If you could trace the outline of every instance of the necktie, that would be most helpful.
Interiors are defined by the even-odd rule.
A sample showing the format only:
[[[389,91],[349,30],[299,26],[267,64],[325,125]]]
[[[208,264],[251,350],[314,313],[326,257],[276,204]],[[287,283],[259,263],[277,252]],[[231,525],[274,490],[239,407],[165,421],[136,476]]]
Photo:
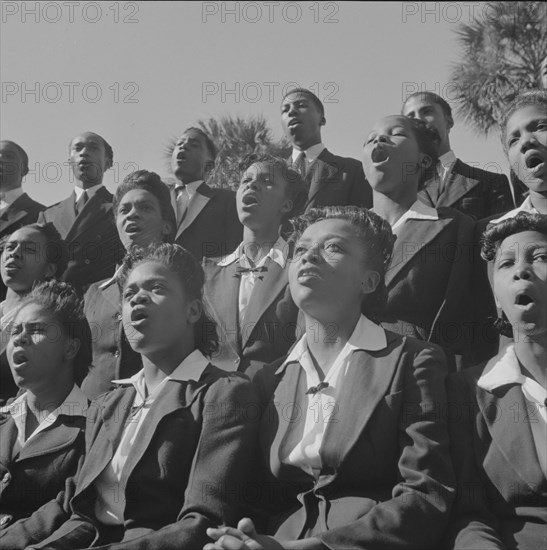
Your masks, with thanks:
[[[446,182],[448,174],[448,168],[445,168],[441,162],[439,161],[437,165],[437,171],[439,175],[439,195],[441,195],[444,191],[446,186]]]
[[[306,163],[307,165],[306,155],[304,151],[302,151],[298,156],[293,164],[293,169],[300,173],[301,177],[304,179],[306,176]]]
[[[185,216],[187,211],[190,198],[187,190],[185,185],[177,185],[175,188],[176,213],[177,219],[177,226],[180,225]]]
[[[88,199],[88,196],[86,191],[84,190],[75,204],[75,213],[77,217],[80,214],[84,207]]]

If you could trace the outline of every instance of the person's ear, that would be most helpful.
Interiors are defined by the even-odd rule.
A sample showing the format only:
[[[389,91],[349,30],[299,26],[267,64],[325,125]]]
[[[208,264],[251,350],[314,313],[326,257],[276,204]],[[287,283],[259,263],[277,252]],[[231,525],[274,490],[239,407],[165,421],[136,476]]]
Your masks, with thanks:
[[[431,167],[433,162],[431,157],[428,155],[424,153],[420,153],[420,165],[422,169],[422,170],[426,170],[430,168]]]
[[[454,126],[454,121],[452,116],[451,115],[447,115],[446,118],[448,131],[449,130]]]
[[[46,265],[44,272],[44,277],[47,279],[53,278],[56,273],[57,269],[57,264],[49,262]]]
[[[80,348],[81,344],[80,339],[76,338],[67,338],[65,343],[64,356],[65,360],[71,360],[75,358]]]
[[[171,223],[165,220],[163,221],[162,230],[162,235],[165,236],[170,235],[173,230]]]
[[[286,214],[292,210],[293,208],[293,200],[291,199],[285,199],[282,204],[280,210],[281,214]]]
[[[361,285],[363,294],[370,294],[374,292],[378,287],[380,283],[380,275],[377,271],[371,270],[367,270],[364,275],[362,282],[361,280]]]
[[[326,125],[326,120],[325,116],[322,116],[320,120],[320,121],[319,125],[322,126]]]
[[[189,305],[187,317],[187,321],[191,324],[195,324],[200,318],[202,314],[203,310],[203,305],[201,299],[195,298],[197,299],[192,300]]]

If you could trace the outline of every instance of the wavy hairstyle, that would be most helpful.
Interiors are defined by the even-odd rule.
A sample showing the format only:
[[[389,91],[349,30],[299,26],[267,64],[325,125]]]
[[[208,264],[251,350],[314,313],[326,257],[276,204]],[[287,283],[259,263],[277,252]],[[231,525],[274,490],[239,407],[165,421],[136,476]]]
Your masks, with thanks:
[[[387,289],[385,283],[385,274],[390,266],[395,238],[388,222],[371,210],[352,206],[330,206],[321,208],[313,208],[297,218],[293,220],[294,231],[291,237],[291,245],[295,243],[309,226],[320,221],[330,219],[343,219],[355,227],[362,244],[370,268],[378,272],[380,276],[380,280],[375,292],[365,295],[361,307],[361,312],[374,321],[378,323],[378,318],[384,310],[387,302]]]
[[[132,248],[125,257],[118,278],[120,293],[123,297],[123,290],[130,274],[137,266],[147,262],[159,263],[177,275],[186,293],[190,299],[199,299],[203,304],[201,318],[194,324],[194,340],[195,348],[202,352],[205,356],[211,357],[218,349],[218,336],[216,324],[206,310],[203,300],[204,273],[202,267],[190,252],[177,244],[163,243],[158,246],[151,246],[146,249]]]

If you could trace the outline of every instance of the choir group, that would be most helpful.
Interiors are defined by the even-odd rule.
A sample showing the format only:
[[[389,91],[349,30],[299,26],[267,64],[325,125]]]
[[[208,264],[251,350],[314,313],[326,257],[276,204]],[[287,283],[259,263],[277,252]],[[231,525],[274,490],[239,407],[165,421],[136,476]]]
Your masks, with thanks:
[[[48,208],[36,202],[21,190],[29,161],[23,147],[11,141],[0,141],[2,283],[0,362],[0,549],[158,549],[249,550],[540,549],[547,540],[547,91],[525,91],[507,107],[499,128],[512,177],[472,167],[456,157],[449,140],[454,122],[450,105],[433,92],[417,92],[406,99],[399,114],[379,118],[364,137],[361,161],[332,154],[321,142],[326,118],[323,103],[308,89],[289,90],[281,104],[281,125],[293,148],[288,159],[256,154],[242,159],[238,191],[211,187],[206,181],[218,149],[202,129],[189,127],[172,147],[171,168],[177,184],[165,184],[156,173],[141,169],[128,175],[112,195],[101,182],[113,162],[113,149],[101,135],[86,131],[69,142],[69,160],[76,182],[72,195]]]

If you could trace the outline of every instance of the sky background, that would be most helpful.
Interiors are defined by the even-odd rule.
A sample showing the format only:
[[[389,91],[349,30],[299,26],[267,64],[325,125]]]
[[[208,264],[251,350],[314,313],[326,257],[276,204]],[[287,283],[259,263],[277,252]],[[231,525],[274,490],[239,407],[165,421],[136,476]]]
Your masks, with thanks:
[[[22,185],[31,196],[49,206],[71,193],[73,178],[67,166],[69,140],[84,131],[94,131],[107,139],[114,149],[114,167],[104,178],[110,191],[132,170],[143,168],[169,176],[164,152],[171,140],[200,119],[212,116],[264,114],[276,136],[281,137],[280,106],[283,90],[295,84],[313,89],[324,103],[327,122],[322,134],[324,144],[335,154],[360,158],[363,140],[378,118],[400,111],[402,101],[413,91],[430,89],[452,102],[455,86],[448,80],[452,67],[460,58],[455,29],[474,15],[484,14],[484,3],[390,2],[75,2],[1,2],[0,73],[2,84],[0,137],[19,143],[29,154],[31,171]],[[450,141],[459,159],[486,169],[509,172],[497,134],[484,138],[456,118]]]

